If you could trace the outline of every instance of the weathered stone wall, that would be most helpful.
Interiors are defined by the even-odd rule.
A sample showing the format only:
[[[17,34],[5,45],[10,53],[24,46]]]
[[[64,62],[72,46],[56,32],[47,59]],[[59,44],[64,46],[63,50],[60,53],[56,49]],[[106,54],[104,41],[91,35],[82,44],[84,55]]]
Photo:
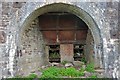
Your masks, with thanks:
[[[2,56],[1,52],[2,54],[1,48],[0,51],[0,68],[1,66],[0,71],[0,76],[3,76],[2,75]],[[0,1],[0,27],[2,27],[2,10],[1,12],[2,8],[2,3]],[[0,48],[2,47],[0,44]],[[0,77],[0,78],[1,78],[2,77]]]
[[[38,21],[38,19],[35,19],[31,24],[31,25],[26,27],[21,36],[20,45],[19,44],[18,52],[16,54],[17,64],[16,62],[17,66],[17,69],[15,69],[19,71],[15,72],[19,74],[17,75],[24,75],[24,76],[29,74],[31,72],[38,70],[40,67],[41,66],[46,64],[45,61],[46,63],[45,58],[46,60],[45,51],[45,42],[43,40],[42,33],[40,31],[40,27]]]
[[[95,59],[94,48],[94,41],[91,33],[89,29],[87,35],[86,39],[86,43],[85,48],[84,46],[86,61],[87,59],[88,63],[94,63],[95,62],[94,57]],[[97,68],[99,65],[96,65]]]
[[[2,67],[2,71],[0,67],[0,78],[3,77],[7,77],[14,76],[15,72],[14,74],[13,67],[14,61],[16,61],[15,54],[17,51],[17,47],[19,43],[19,38],[18,38],[21,31],[25,29],[22,29],[22,25],[24,28],[26,23],[27,26],[33,20],[37,17],[37,15],[41,14],[50,10],[53,10],[55,7],[40,11],[38,10],[39,13],[36,13],[32,15],[29,15],[36,11],[37,12],[37,9],[41,7],[49,4],[56,3],[60,2],[72,5],[74,5],[87,12],[94,20],[97,25],[96,28],[94,26],[94,31],[92,27],[90,27],[93,24],[89,22],[90,20],[90,18],[88,18],[88,15],[84,16],[83,14],[82,19],[83,17],[88,19],[88,21],[83,20],[87,23],[89,23],[89,27],[95,41],[97,41],[97,36],[100,36],[98,35],[94,35],[98,33],[100,34],[101,40],[100,44],[94,44],[95,55],[98,55],[99,56],[101,67],[102,65],[105,70],[105,73],[106,77],[114,77],[120,78],[120,74],[119,76],[120,71],[119,66],[120,68],[120,52],[118,52],[119,44],[120,27],[118,25],[118,16],[119,8],[118,3],[120,4],[117,0],[111,0],[114,2],[87,2],[86,0],[83,2],[79,2],[76,0],[51,0],[47,0],[45,1],[41,0],[41,2],[30,2],[22,3],[21,7],[17,8],[14,6],[16,8],[13,8],[13,3],[11,2],[0,2],[0,17],[2,21],[2,26],[0,20],[0,43],[1,41],[0,48],[0,66]],[[72,8],[71,6],[67,6],[66,11],[70,8]],[[72,9],[71,13],[77,11],[77,9],[74,10]],[[58,8],[54,10],[59,10]],[[98,27],[99,31],[97,29]],[[94,57],[97,58],[96,56]]]
[[[2,73],[0,75],[0,79],[3,77],[8,77],[6,76],[11,75],[8,69],[6,68],[10,68],[9,67],[8,63],[10,58],[7,56],[11,55],[7,52],[13,51],[7,48],[10,47],[11,41],[10,43],[8,39],[8,35],[10,37],[12,37],[8,34],[12,32],[10,31],[6,31],[10,28],[12,27],[10,26],[11,27],[6,27],[11,24],[9,23],[12,22],[16,19],[13,19],[13,17],[16,11],[21,8],[24,4],[24,2],[19,2],[15,8],[14,4],[15,5],[17,4],[14,2],[6,2],[2,1],[4,2],[0,2],[0,58],[1,56],[0,60],[1,68],[0,69],[2,69],[0,73]],[[16,31],[14,29],[11,30]],[[22,6],[19,6],[20,5]]]
[[[118,52],[118,47],[117,49],[119,42],[119,38],[118,38],[119,36],[118,31],[119,33],[118,29],[120,26],[118,26],[119,22],[118,24],[118,13],[119,15],[118,11],[119,13],[118,8],[119,10],[118,4],[120,3],[116,2],[107,2],[106,4],[106,8],[104,14],[105,18],[104,22],[106,22],[106,29],[108,30],[105,30],[109,32],[105,34],[106,36],[106,41],[104,37],[103,39],[104,41],[104,45],[106,45],[103,47],[107,49],[105,53],[106,53],[107,62],[106,62],[107,64],[106,65],[108,73],[107,77],[108,76],[112,76],[115,77],[119,76],[120,79],[119,71],[117,70],[120,70],[120,66],[119,61],[120,61],[119,56],[120,58],[120,52]]]

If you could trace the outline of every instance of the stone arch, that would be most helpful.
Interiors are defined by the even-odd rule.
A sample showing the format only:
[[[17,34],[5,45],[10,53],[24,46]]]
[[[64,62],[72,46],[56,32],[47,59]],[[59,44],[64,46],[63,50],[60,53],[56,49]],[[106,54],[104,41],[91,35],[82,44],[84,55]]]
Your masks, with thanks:
[[[23,22],[23,23],[20,27],[19,34],[21,34],[26,26],[28,26],[30,23],[32,21],[40,15],[41,15],[48,12],[61,11],[62,12],[63,11],[64,12],[65,11],[73,14],[77,16],[85,22],[88,26],[92,33],[94,40],[96,44],[97,45],[101,43],[101,38],[100,31],[95,21],[94,20],[87,12],[80,8],[74,5],[63,3],[52,3],[54,4],[49,4],[41,7],[35,10],[31,13],[27,17]],[[55,8],[57,9],[54,9]]]
[[[79,7],[78,7],[74,5],[62,3],[52,3],[54,4],[49,4],[38,8],[30,13],[31,14],[27,16],[23,22],[24,23],[20,26],[19,33],[17,39],[19,42],[20,42],[22,34],[27,26],[29,26],[32,21],[40,15],[44,14],[45,13],[49,12],[53,11],[51,12],[61,11],[61,12],[63,11],[71,13],[75,15],[81,19],[86,23],[92,34],[94,41],[94,47],[96,63],[95,64],[100,66],[104,66],[102,64],[101,56],[98,56],[101,54],[102,56],[101,48],[102,50],[102,43],[101,45],[102,41],[100,33],[100,31],[96,23],[92,17],[85,11]],[[20,47],[19,45],[21,44],[17,44],[18,47]],[[96,58],[100,57],[99,58],[99,59]],[[57,9],[54,9],[55,8]]]

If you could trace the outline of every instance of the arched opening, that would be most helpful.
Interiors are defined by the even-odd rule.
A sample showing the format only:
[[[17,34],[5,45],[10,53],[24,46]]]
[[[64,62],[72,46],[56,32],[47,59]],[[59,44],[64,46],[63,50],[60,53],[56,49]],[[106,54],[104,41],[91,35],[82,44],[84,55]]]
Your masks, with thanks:
[[[45,48],[47,48],[46,53],[48,57],[48,61],[51,62],[61,62],[66,61],[70,62],[77,61],[82,61],[83,59],[87,59],[87,62],[93,62],[95,61],[89,58],[94,55],[93,50],[93,42],[94,44],[93,38],[89,29],[88,30],[88,26],[79,18],[73,14],[66,12],[49,12],[39,16],[38,18],[39,23],[39,27],[43,37]],[[90,54],[89,56],[86,55]],[[91,53],[90,52],[91,50]]]
[[[20,50],[18,54],[16,55],[19,57],[17,67],[18,65],[18,71],[20,74],[25,73],[23,74],[28,74],[28,73],[37,69],[41,66],[43,65],[47,65],[50,62],[56,62],[56,60],[50,59],[51,55],[52,53],[56,53],[58,58],[58,62],[67,61],[65,60],[72,62],[76,60],[81,61],[82,58],[86,58],[87,60],[87,62],[94,62],[96,65],[96,67],[100,67],[100,62],[98,58],[96,61],[97,56],[94,55],[98,53],[97,52],[96,45],[97,47],[100,43],[100,32],[96,24],[89,14],[87,13],[83,10],[78,7],[72,5],[60,3],[55,3],[57,4],[52,4],[44,6],[38,9],[29,15],[27,19],[26,19],[24,23],[21,27],[19,38],[20,42],[18,45],[18,46]],[[84,56],[81,58],[80,54]],[[55,6],[58,9],[54,9]],[[54,55],[54,54],[52,55],[53,57]]]

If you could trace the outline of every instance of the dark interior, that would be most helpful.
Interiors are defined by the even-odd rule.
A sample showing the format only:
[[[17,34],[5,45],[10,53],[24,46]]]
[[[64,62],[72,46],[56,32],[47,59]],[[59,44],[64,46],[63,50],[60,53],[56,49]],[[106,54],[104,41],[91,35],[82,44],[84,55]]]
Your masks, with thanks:
[[[46,43],[46,45],[49,45],[49,62],[60,62],[60,44],[72,44],[74,45],[74,49],[73,50],[74,56],[73,56],[75,61],[80,61],[84,55],[84,47],[83,49],[85,42],[86,38],[88,29],[87,25],[79,18],[76,16],[67,12],[49,12],[39,16],[39,20],[40,30],[42,32],[44,39]],[[77,47],[79,48],[76,48]]]

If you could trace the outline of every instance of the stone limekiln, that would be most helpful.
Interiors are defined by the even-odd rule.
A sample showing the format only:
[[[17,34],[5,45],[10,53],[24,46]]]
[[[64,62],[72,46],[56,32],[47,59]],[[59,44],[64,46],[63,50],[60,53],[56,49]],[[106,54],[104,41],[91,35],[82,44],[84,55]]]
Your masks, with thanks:
[[[85,56],[89,62],[94,62],[96,67],[102,68],[105,70],[104,73],[106,77],[120,78],[120,69],[119,71],[120,63],[120,53],[118,47],[119,49],[119,34],[120,36],[119,27],[119,9],[120,5],[118,1],[112,0],[110,0],[114,2],[89,2],[87,1],[79,2],[76,0],[40,0],[42,1],[30,2],[0,2],[0,21],[0,56],[0,78],[4,77],[12,77],[16,75],[17,74],[21,74],[26,75],[30,72],[35,70],[39,68],[40,66],[48,64],[49,60],[48,56],[49,54],[49,46],[51,49],[51,45],[56,46],[54,45],[59,46],[59,52],[61,56],[61,60],[60,61],[64,60],[69,57],[69,61],[71,61],[75,60],[73,56],[74,46],[77,44],[81,45],[82,43],[86,44],[84,46],[84,50]],[[71,19],[69,20],[73,22],[79,22],[77,23],[83,22],[86,27],[84,30],[88,31],[86,32],[81,33],[78,31],[82,28],[75,28],[75,26],[83,25],[81,24],[77,24],[75,23],[71,24],[67,18],[61,19],[55,19],[56,14],[60,16],[60,15],[64,15],[65,16],[70,15],[75,16]],[[49,21],[49,19],[41,18],[44,14],[46,17],[46,14],[52,16],[52,20]],[[53,26],[57,26],[59,27],[48,28],[50,27],[45,28],[45,26],[50,26],[50,25],[55,22],[57,24]],[[62,22],[64,25],[74,25],[71,27],[66,28],[65,26],[61,27]],[[65,56],[61,53],[67,53],[69,49],[70,51],[69,55]],[[69,35],[70,36],[65,36],[64,32],[65,33]],[[78,20],[74,20],[72,19],[76,19],[77,16]],[[64,37],[59,37],[62,35]],[[68,22],[69,24],[66,23]],[[53,32],[56,31],[55,33]],[[51,36],[46,36],[49,35]]]

